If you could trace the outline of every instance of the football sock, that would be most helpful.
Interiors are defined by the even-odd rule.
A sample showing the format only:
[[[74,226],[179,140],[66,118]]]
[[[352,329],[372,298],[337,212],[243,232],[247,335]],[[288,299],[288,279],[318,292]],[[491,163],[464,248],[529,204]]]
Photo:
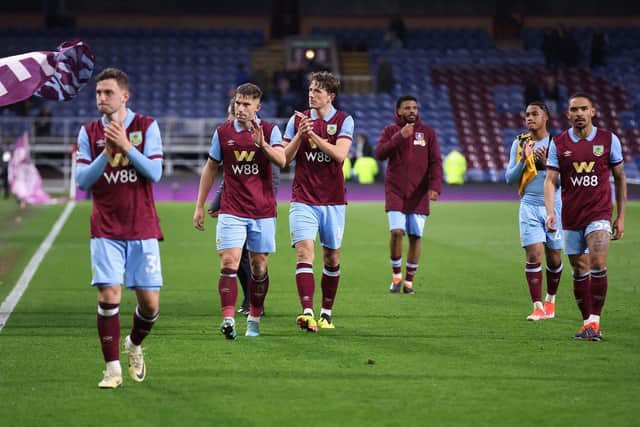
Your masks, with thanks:
[[[390,260],[392,268],[393,276],[393,283],[397,283],[402,280],[402,259],[401,257],[397,259],[395,259],[391,258]]]
[[[219,282],[219,293],[221,301],[223,318],[234,318],[235,314],[235,303],[236,305],[238,291],[237,286],[237,271],[233,269],[223,268],[220,275]]]
[[[531,263],[527,262],[525,266],[525,274],[531,298],[532,302],[537,302],[542,300],[542,274],[541,263]]]
[[[600,317],[601,316],[597,315],[591,314],[584,322],[585,325],[589,323],[595,323],[599,325]]]
[[[547,293],[545,298],[545,302],[555,303],[556,297],[556,295],[551,295]]]
[[[589,317],[591,309],[590,298],[590,281],[591,281],[589,273],[576,277],[574,272],[573,284],[574,282],[574,296],[577,304],[582,314],[583,320],[585,320]]]
[[[547,294],[556,296],[559,285],[563,268],[562,262],[558,267],[554,267],[547,265],[546,268],[546,272]]]
[[[250,314],[249,314],[247,318],[247,322],[248,321],[260,322],[261,316],[254,316]]]
[[[150,318],[143,316],[140,312],[137,305],[133,317],[133,321],[132,328],[130,332],[130,340],[134,345],[139,346],[146,337],[150,332],[153,326],[157,320],[159,315],[159,312],[155,314]]]
[[[268,291],[269,283],[269,277],[267,273],[261,278],[258,279],[251,274],[249,282],[250,308],[250,315],[253,317],[260,317],[263,311],[264,303]]]
[[[533,304],[534,311],[536,309],[544,310],[544,307],[542,302],[540,301],[535,301]]]
[[[112,361],[106,362],[106,371],[111,374],[116,375],[122,375],[122,371],[120,362],[119,360],[116,360]]]
[[[102,351],[105,362],[118,361],[119,365],[119,349],[120,329],[119,308],[119,304],[99,303],[97,311],[97,328],[100,339]]]
[[[308,309],[313,310],[313,297],[315,289],[315,284],[312,264],[308,263],[300,262],[296,264],[296,283],[301,304],[304,312]]]
[[[405,287],[412,287],[412,283],[413,283],[416,272],[419,266],[418,264],[413,264],[408,262],[406,263],[405,280]]]
[[[330,320],[332,312],[332,311],[333,310],[329,309],[322,308],[321,311],[321,318],[323,314],[329,317]]]
[[[323,273],[321,281],[322,295],[322,309],[326,309],[331,310],[334,302],[338,287],[340,275],[340,269],[339,265],[334,267],[324,266]]]
[[[591,301],[592,305],[591,309],[591,313],[600,316],[605,302],[608,285],[607,272],[606,267],[601,270],[591,270]]]

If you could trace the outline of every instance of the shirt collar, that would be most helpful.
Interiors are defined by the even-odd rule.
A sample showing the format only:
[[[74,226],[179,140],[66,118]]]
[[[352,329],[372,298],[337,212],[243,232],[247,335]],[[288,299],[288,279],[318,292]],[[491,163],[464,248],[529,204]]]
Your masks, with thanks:
[[[124,129],[128,128],[131,124],[134,118],[135,114],[133,111],[128,108],[127,109],[127,114],[124,120]],[[106,126],[109,122],[109,121],[106,116],[107,115],[103,115],[101,119],[103,125]]]
[[[577,142],[581,140],[581,138],[580,138],[576,135],[573,127],[572,126],[569,130],[569,135],[573,142]],[[592,130],[588,136],[585,139],[590,142],[595,138],[597,132],[597,128],[594,126],[592,126]]]
[[[329,112],[323,119],[326,122],[330,121],[336,113],[336,109],[332,106],[331,110]],[[310,117],[313,121],[314,120],[318,119],[318,115],[316,111],[317,110],[311,109],[310,112]]]
[[[234,127],[235,131],[239,133],[246,129],[244,127],[240,125],[237,119],[234,119],[233,122]],[[255,119],[257,124],[259,125],[261,121],[259,117],[255,116],[257,117]]]

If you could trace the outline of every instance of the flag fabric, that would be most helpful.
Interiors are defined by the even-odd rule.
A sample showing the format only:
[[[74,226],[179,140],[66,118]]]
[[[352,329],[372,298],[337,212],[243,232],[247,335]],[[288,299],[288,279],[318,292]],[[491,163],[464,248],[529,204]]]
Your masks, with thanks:
[[[73,98],[91,78],[95,62],[95,58],[88,45],[79,38],[62,43],[55,51],[36,51],[4,58],[0,58],[0,107],[20,102],[34,95],[51,100],[65,101]]]
[[[8,167],[9,184],[12,192],[17,198],[21,202],[29,204],[46,204],[56,202],[43,190],[41,177],[30,157],[30,152],[28,136],[25,132],[17,141],[11,158]]]

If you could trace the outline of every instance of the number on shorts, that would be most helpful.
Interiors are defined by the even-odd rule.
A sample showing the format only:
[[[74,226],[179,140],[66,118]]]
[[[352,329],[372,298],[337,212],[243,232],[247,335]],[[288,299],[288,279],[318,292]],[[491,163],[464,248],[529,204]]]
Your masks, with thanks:
[[[146,254],[147,265],[145,270],[147,274],[151,274],[160,273],[161,271],[161,266],[159,257],[155,255],[150,254]]]

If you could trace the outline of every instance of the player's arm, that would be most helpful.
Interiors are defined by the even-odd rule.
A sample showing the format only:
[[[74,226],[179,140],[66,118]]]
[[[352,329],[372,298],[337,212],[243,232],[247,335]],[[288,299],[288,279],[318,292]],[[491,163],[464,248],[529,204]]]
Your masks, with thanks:
[[[158,124],[154,121],[150,127],[146,131],[145,136],[144,153],[142,153],[130,144],[130,149],[126,153],[133,166],[140,174],[154,182],[158,182],[162,175],[162,166],[163,156],[161,136]]]
[[[613,223],[613,239],[617,240],[622,238],[624,233],[624,222],[627,198],[627,192],[626,177],[624,171],[624,163],[620,163],[613,167],[614,185],[615,189],[616,207],[617,213],[616,218]]]
[[[613,239],[617,240],[622,238],[624,233],[624,222],[627,198],[627,192],[626,177],[624,171],[624,166],[621,145],[617,136],[613,135],[611,148],[610,161],[613,165],[612,170],[614,181],[617,214],[613,224]]]
[[[559,184],[559,165],[555,143],[551,142],[549,146],[547,161],[547,167],[545,180],[543,186],[545,208],[547,216],[546,222],[546,226],[549,231],[556,231],[555,202],[555,194]]]
[[[76,181],[80,189],[87,192],[99,179],[102,175],[108,163],[110,153],[106,146],[102,153],[95,159],[91,159],[91,154],[89,138],[84,127],[82,127],[78,136],[78,157],[76,171]]]
[[[337,162],[342,163],[347,156],[352,143],[354,127],[354,122],[352,117],[348,116],[343,122],[339,133],[335,145],[329,143],[328,140],[320,137],[312,130],[307,133],[312,142],[317,145],[318,148]]]
[[[285,149],[284,147],[286,161],[285,166],[291,163],[296,156],[301,144],[307,133],[312,128],[311,121],[305,116],[298,112],[290,118],[287,124],[283,140],[285,144]],[[297,130],[295,128],[295,119],[296,115],[300,115],[301,118]]]
[[[442,158],[436,133],[431,131],[431,140],[429,144],[429,164],[428,168],[429,174],[429,185],[428,196],[431,201],[437,201],[442,190],[442,183],[443,171]]]
[[[375,149],[375,154],[379,161],[383,161],[388,159],[392,153],[401,147],[413,133],[414,125],[412,124],[405,124],[400,130],[394,133],[389,136],[386,127],[383,131]]]
[[[276,125],[271,132],[270,141],[266,143],[263,128],[255,123],[253,123],[250,131],[255,144],[262,149],[269,161],[281,168],[286,167],[286,158],[282,143],[282,136]]]
[[[523,155],[521,161],[516,163],[518,145],[519,143],[517,138],[513,142],[511,147],[509,161],[505,174],[505,179],[507,184],[513,184],[519,182],[523,173],[526,159],[527,156]]]
[[[218,163],[212,159],[210,157],[205,164],[202,171],[199,184],[197,200],[193,220],[194,227],[199,230],[204,231],[204,206],[209,193],[213,185],[218,168]]]
[[[209,153],[209,157],[203,168],[200,179],[196,204],[193,217],[193,224],[196,229],[204,231],[204,207],[205,203],[215,179],[218,169],[219,162],[222,161],[222,153],[217,130],[213,134],[211,147]]]
[[[349,138],[344,137],[338,138],[335,145],[329,143],[327,139],[320,138],[315,132],[311,131],[307,134],[311,140],[322,151],[337,162],[342,163],[348,155],[352,140]]]
[[[160,133],[157,122],[153,122],[145,134],[145,151],[154,153],[153,158],[150,158],[136,149],[128,139],[124,125],[118,122],[112,121],[105,128],[105,136],[108,142],[107,146],[111,143],[122,150],[126,154],[133,166],[140,174],[154,182],[158,182],[162,174],[162,147]]]
[[[544,184],[544,202],[547,215],[546,226],[549,231],[556,231],[556,222],[554,206],[555,206],[555,195],[557,188],[559,173],[557,170],[551,169],[547,169]]]

